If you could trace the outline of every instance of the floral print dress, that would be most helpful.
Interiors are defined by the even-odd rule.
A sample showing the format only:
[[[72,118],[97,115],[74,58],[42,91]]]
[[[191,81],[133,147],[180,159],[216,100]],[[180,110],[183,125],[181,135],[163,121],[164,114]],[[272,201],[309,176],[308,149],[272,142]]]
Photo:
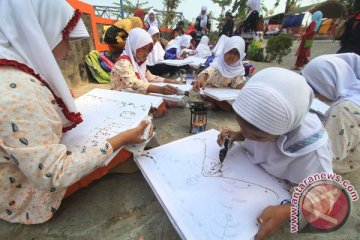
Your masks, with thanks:
[[[351,171],[360,169],[360,107],[352,102],[350,101],[343,101],[331,109],[331,111],[325,124],[325,127],[331,140],[334,159],[333,165],[334,167],[334,171],[340,173],[346,173]]]
[[[60,113],[61,111],[49,89],[36,78],[27,73],[12,67],[0,66],[0,177],[0,218],[9,222],[28,224],[42,223],[50,219],[59,207],[62,199],[68,187],[99,167],[102,166],[107,157],[113,152],[111,145],[107,142],[85,149],[79,149],[79,151],[69,152],[65,145],[61,144],[63,122]]]

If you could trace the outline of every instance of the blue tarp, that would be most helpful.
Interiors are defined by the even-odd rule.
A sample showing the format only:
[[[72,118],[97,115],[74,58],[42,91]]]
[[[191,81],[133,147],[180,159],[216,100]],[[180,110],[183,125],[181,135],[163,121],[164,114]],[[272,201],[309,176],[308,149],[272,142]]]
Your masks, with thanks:
[[[283,27],[284,28],[298,27],[301,26],[303,19],[305,14],[303,13],[301,14],[299,14],[291,16],[285,16]]]

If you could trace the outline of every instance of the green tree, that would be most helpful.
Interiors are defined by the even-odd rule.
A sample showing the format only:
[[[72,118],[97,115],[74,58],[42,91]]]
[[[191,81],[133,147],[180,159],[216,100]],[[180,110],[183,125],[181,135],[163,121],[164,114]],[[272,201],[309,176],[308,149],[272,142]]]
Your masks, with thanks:
[[[163,21],[164,26],[168,27],[173,25],[173,21],[174,21],[176,15],[175,11],[179,5],[181,1],[182,0],[163,0],[163,1],[165,12],[164,23]]]
[[[218,4],[221,8],[221,12],[218,18],[214,18],[215,20],[219,22],[218,27],[217,27],[219,32],[220,32],[224,24],[225,20],[225,16],[224,11],[225,13],[225,8],[226,6],[230,6],[232,2],[232,0],[212,0],[213,3]]]
[[[148,1],[141,2],[138,0],[137,0],[136,4],[134,4],[129,0],[124,0],[123,6],[119,5],[121,4],[117,2],[112,3],[115,5],[119,6],[121,9],[121,6],[126,16],[132,15],[135,10],[140,8],[146,10],[144,11],[148,11],[151,8],[147,8],[144,6],[148,4]]]
[[[339,2],[345,5],[346,8],[349,14],[354,13],[358,11],[360,11],[360,0],[336,0]]]
[[[300,1],[301,0],[286,0],[286,3],[284,12],[285,14],[289,12],[290,11],[292,7],[297,6]],[[278,7],[280,3],[280,0],[276,0],[275,5],[274,3],[274,7]]]

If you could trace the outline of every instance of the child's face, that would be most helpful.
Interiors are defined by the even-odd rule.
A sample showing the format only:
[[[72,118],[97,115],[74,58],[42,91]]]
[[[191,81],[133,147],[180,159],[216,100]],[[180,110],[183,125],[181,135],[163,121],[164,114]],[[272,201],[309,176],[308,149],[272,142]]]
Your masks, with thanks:
[[[262,131],[258,129],[239,116],[237,116],[237,121],[241,129],[242,133],[245,138],[246,139],[259,142],[267,142],[272,141],[278,138],[279,136],[269,134]]]
[[[136,57],[138,61],[143,62],[147,59],[147,57],[152,50],[153,47],[152,44],[149,44],[145,46],[136,50]]]
[[[149,16],[150,21],[154,21],[155,20],[155,16],[152,12]]]
[[[233,48],[235,49],[232,49],[226,53],[224,55],[224,61],[229,65],[235,64],[235,63],[239,61],[240,57],[240,55],[237,49]]]

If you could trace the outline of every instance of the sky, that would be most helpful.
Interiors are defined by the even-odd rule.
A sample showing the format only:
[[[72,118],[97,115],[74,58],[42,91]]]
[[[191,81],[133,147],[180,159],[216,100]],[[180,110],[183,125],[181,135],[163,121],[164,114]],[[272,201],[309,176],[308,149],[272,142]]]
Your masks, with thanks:
[[[181,0],[179,6],[176,11],[183,12],[184,18],[191,21],[197,17],[200,13],[200,10],[203,5],[207,5],[208,11],[212,11],[214,13],[214,17],[218,17],[221,11],[220,5],[215,4],[210,0]],[[88,3],[92,5],[109,6],[113,6],[114,2],[120,3],[120,0],[79,0]],[[162,0],[140,0],[140,2],[149,2],[145,7],[153,7],[154,9],[163,10],[163,5]],[[300,6],[305,6],[319,2],[325,1],[323,0],[302,0]],[[279,6],[275,9],[275,14],[284,11],[285,5],[286,0],[281,0]],[[274,4],[277,0],[264,0],[262,1],[268,9],[273,9]],[[138,0],[129,0],[135,4]],[[230,6],[224,11],[231,10],[231,6]]]

